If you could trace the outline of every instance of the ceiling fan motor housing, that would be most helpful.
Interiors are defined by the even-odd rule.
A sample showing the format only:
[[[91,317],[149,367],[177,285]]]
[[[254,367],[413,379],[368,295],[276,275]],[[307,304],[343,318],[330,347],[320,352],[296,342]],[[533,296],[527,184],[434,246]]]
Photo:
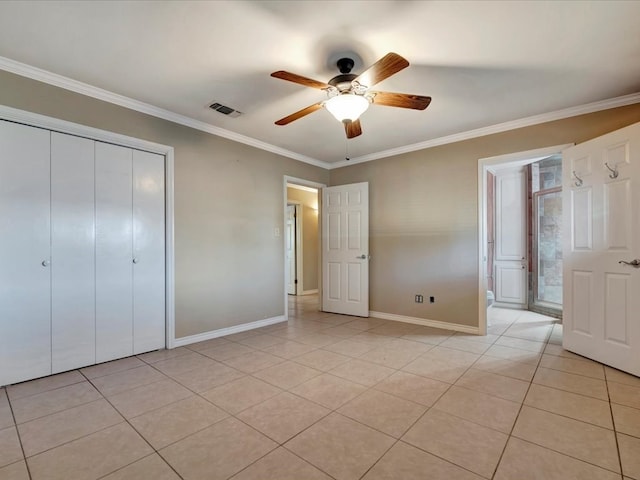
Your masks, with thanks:
[[[357,75],[348,73],[349,74],[341,74],[336,76],[329,80],[328,84],[333,86],[337,88],[341,92],[349,90],[352,86],[352,81],[357,78]]]
[[[336,64],[341,74],[334,77],[327,83],[337,88],[341,93],[349,90],[352,86],[352,82],[357,76],[357,75],[350,73],[355,64],[354,60],[348,57],[344,57],[337,60]]]

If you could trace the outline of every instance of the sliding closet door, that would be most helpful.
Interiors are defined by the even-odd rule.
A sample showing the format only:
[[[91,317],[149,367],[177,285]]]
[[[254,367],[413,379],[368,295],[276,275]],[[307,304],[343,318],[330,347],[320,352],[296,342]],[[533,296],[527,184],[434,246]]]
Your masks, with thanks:
[[[50,285],[50,131],[4,121],[0,121],[0,386],[51,374]]]
[[[133,307],[132,288],[133,268],[132,231],[132,149],[96,142],[95,147],[96,280],[96,362],[102,362],[127,356],[133,354]]]
[[[164,156],[141,151],[133,150],[133,237],[134,259],[133,292],[134,332],[133,337],[135,354],[165,347],[165,251],[164,166]]]
[[[56,373],[95,363],[95,256],[94,183],[94,141],[79,137],[52,132],[51,137],[51,201],[52,297],[51,301],[52,355],[52,372]]]

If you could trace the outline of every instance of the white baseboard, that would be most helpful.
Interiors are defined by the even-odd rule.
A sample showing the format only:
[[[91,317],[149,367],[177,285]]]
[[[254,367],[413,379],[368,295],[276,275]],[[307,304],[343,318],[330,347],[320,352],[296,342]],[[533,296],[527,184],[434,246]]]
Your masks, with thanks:
[[[228,335],[254,329],[286,321],[285,315],[280,315],[282,316],[273,317],[261,320],[211,331],[185,337],[176,338],[174,342],[174,347],[179,347]]]
[[[479,327],[475,327],[427,319],[380,312],[370,311],[369,314],[372,317],[388,320],[396,321],[426,326],[472,334],[480,335]]]
[[[303,290],[301,295],[311,295],[316,294],[318,293],[318,289],[312,289],[310,290]]]

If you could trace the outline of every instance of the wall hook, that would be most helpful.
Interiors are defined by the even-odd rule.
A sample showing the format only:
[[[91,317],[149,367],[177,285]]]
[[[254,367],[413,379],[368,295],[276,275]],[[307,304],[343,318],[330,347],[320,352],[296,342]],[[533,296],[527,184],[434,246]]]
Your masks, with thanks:
[[[573,177],[574,176],[576,180],[573,184],[577,187],[581,187],[583,185],[583,181],[576,173],[574,169],[573,173]]]
[[[618,177],[619,173],[616,164],[615,168],[611,168],[606,161],[605,164],[606,168],[612,173],[609,174],[609,178],[614,179]]]

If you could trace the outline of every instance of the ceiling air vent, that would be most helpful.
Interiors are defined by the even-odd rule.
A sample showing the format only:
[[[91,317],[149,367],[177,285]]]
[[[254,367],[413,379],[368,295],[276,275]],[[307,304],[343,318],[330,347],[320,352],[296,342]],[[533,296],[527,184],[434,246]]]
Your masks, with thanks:
[[[213,103],[208,107],[218,112],[231,117],[237,117],[239,116],[243,113],[227,106],[223,105],[219,103]]]

